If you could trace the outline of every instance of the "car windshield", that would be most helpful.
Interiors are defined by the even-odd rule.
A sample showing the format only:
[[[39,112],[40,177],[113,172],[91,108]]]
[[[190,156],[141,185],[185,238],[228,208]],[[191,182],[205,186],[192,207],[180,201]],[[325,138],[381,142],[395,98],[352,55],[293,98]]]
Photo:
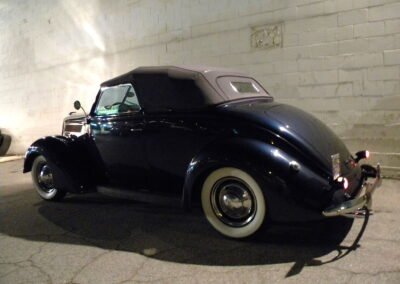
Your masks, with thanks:
[[[223,76],[217,78],[217,83],[220,88],[228,98],[228,100],[232,100],[244,98],[259,97],[270,97],[264,88],[257,82],[253,78],[234,76]]]
[[[107,87],[102,89],[100,99],[95,111],[95,115],[118,115],[118,114],[140,110],[140,108],[135,91],[132,85],[128,84],[116,85],[118,86]]]

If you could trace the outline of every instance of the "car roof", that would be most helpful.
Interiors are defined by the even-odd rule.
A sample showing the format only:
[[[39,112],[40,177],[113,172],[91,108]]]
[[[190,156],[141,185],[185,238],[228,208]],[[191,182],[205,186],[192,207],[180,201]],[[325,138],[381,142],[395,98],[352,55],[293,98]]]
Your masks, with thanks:
[[[172,65],[170,66],[145,66],[139,67],[119,76],[106,81],[101,84],[101,86],[112,86],[116,85],[121,84],[121,81],[125,81],[125,83],[132,79],[132,75],[139,74],[167,74],[173,77],[178,77],[182,79],[195,79],[193,75],[195,74],[199,74],[203,75],[206,79],[210,80],[217,77],[222,76],[242,76],[247,77],[249,76],[239,72],[231,69],[215,67],[204,66],[186,65]]]
[[[139,77],[140,78],[144,76],[148,77],[152,75],[164,75],[174,79],[182,79],[193,80],[205,95],[205,104],[209,105],[222,103],[228,99],[227,95],[217,86],[217,78],[223,76],[238,76],[251,78],[249,76],[234,70],[221,68],[202,66],[182,66],[178,65],[176,66],[155,66],[139,67],[131,71],[102,83],[100,87],[109,87],[128,83],[141,84]]]
[[[236,91],[228,84],[233,76],[237,78],[238,82],[255,81],[262,90],[260,94],[253,97],[270,97],[264,88],[252,77],[240,72],[231,69],[201,66],[178,66],[155,66],[139,67],[122,75],[106,81],[101,84],[101,88],[115,86],[123,84],[132,84],[138,94],[142,104],[147,110],[156,109],[179,109],[186,110],[213,105],[216,105],[237,99],[242,99],[247,97],[238,97]]]

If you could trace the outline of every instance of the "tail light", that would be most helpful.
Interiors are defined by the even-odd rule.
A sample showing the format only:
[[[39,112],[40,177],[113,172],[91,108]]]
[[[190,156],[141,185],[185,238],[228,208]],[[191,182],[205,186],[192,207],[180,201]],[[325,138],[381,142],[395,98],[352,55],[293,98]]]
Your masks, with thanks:
[[[342,189],[346,190],[348,188],[349,184],[348,180],[346,180],[348,179],[344,177],[341,177],[337,178],[336,182],[340,185]]]

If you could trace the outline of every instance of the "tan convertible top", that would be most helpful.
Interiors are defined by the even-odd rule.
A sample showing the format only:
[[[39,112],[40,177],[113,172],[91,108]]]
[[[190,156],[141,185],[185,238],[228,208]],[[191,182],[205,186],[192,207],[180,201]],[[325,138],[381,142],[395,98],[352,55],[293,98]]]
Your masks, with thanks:
[[[138,75],[152,75],[161,74],[168,75],[168,77],[175,79],[181,79],[194,80],[199,88],[206,94],[208,101],[207,103],[212,104],[220,103],[227,100],[228,98],[217,85],[216,78],[223,76],[231,76],[250,77],[242,73],[232,70],[222,68],[195,66],[152,66],[148,67],[139,67],[129,72],[104,82],[101,85],[102,87],[111,86],[127,83],[133,83]]]
[[[256,82],[254,79],[247,75],[233,70],[221,68],[196,66],[152,66],[148,67],[139,67],[127,73],[102,83],[100,87],[108,87],[123,84],[131,83],[142,97],[142,101],[148,109],[157,106],[161,109],[167,105],[180,106],[181,109],[189,109],[198,106],[213,105],[232,100],[232,88],[228,88],[220,85],[219,77],[230,78],[234,77],[240,80],[251,80]],[[258,96],[265,96],[267,93],[260,84],[262,91]],[[162,108],[163,100],[167,101]]]

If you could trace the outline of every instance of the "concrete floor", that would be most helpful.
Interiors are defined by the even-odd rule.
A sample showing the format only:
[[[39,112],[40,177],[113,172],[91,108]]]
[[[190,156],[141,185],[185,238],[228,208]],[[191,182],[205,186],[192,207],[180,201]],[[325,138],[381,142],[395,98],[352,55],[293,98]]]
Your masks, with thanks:
[[[0,163],[0,283],[126,283],[149,282],[176,283],[208,282],[223,283],[267,283],[277,282],[300,283],[400,283],[400,181],[386,180],[376,194],[374,202],[375,214],[371,217],[367,228],[356,250],[348,250],[362,227],[362,220],[356,220],[350,233],[340,245],[322,244],[318,237],[321,232],[321,224],[277,225],[256,238],[244,241],[229,240],[216,233],[206,222],[199,211],[188,214],[177,209],[112,199],[96,195],[72,196],[59,203],[43,202],[34,191],[29,174],[21,174],[22,160]]]

